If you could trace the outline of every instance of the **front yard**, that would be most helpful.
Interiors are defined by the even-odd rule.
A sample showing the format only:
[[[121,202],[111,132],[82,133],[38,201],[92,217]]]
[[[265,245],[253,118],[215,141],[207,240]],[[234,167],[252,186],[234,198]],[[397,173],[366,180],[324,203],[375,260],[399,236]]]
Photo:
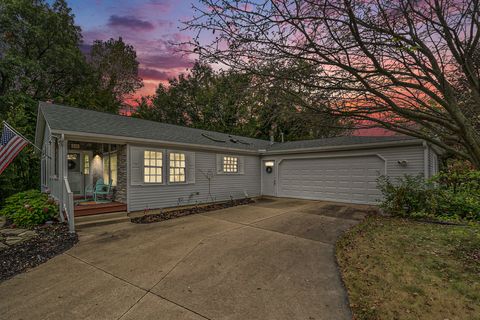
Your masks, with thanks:
[[[396,218],[370,217],[348,232],[337,244],[337,258],[349,295],[350,305],[356,319],[480,319],[480,225],[456,226],[425,223]]]

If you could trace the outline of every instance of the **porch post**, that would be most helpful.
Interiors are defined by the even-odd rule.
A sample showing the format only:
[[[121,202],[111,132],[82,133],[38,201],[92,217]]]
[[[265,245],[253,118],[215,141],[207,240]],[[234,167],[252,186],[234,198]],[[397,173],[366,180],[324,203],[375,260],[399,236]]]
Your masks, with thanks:
[[[57,181],[59,190],[59,201],[60,217],[60,221],[62,222],[66,221],[65,220],[63,213],[65,200],[63,174],[64,166],[64,162],[63,160],[65,157],[63,150],[63,137],[58,137],[56,138],[56,142],[58,145],[58,151],[55,157],[57,157],[58,170],[57,174]]]
[[[62,206],[62,210],[61,214],[63,215],[63,208],[65,208],[68,220],[69,228],[70,232],[74,232],[75,229],[74,224],[74,212],[73,193],[71,192],[68,180],[68,161],[67,157],[68,153],[68,140],[65,139],[63,133],[59,146],[59,154],[61,154],[61,160],[59,163],[60,168],[59,173],[61,181]]]

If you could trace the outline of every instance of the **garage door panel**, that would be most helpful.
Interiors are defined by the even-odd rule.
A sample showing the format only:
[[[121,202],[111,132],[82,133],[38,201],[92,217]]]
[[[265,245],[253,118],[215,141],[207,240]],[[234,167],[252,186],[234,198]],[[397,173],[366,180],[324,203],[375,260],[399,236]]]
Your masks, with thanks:
[[[385,161],[374,155],[370,156],[327,158],[293,159],[283,160],[279,167],[279,195],[287,197],[297,197],[309,199],[317,199],[360,202],[363,203],[371,203],[380,198],[380,194],[378,190],[376,181],[379,175],[384,174]]]

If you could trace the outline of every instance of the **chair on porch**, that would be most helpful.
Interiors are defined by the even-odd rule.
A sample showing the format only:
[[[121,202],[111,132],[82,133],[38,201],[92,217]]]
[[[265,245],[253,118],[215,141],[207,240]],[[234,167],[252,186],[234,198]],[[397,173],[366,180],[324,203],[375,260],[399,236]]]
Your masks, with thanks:
[[[92,194],[94,202],[99,202],[99,198],[103,197],[104,201],[108,201],[108,197],[113,195],[112,183],[111,179],[109,183],[110,184],[105,184],[103,179],[101,178],[99,179],[98,179],[94,186],[87,186],[85,190],[85,199],[87,199],[88,194]]]

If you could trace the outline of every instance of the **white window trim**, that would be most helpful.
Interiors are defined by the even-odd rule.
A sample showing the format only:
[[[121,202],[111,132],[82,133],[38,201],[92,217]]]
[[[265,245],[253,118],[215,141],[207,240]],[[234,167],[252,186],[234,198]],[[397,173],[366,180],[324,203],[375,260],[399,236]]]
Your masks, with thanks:
[[[189,184],[188,181],[188,162],[187,164],[188,159],[187,155],[188,151],[176,150],[169,150],[168,149],[167,154],[166,173],[167,171],[166,178],[166,183],[169,185],[182,185]],[[184,166],[185,172],[185,180],[183,181],[178,182],[170,181],[170,156],[172,153],[175,154],[182,154],[184,155],[185,167]]]
[[[154,186],[165,185],[166,183],[166,169],[165,162],[166,154],[166,150],[164,149],[153,148],[145,147],[146,148],[142,148],[142,163],[141,167],[142,179],[142,183],[139,185],[146,186]],[[162,182],[145,182],[145,159],[144,157],[145,151],[150,151],[161,152],[162,154]]]

